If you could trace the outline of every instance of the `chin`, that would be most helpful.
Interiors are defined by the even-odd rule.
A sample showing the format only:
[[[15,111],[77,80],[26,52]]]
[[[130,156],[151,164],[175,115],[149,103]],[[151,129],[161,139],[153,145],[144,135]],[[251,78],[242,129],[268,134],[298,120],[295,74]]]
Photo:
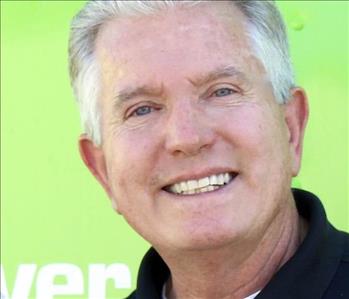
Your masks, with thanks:
[[[197,227],[193,226],[188,229],[184,229],[178,234],[169,242],[173,244],[173,247],[184,250],[206,250],[223,248],[231,245],[236,242],[238,242],[243,239],[246,234],[242,232],[236,230],[232,230],[233,226],[226,227],[211,225],[208,227]]]

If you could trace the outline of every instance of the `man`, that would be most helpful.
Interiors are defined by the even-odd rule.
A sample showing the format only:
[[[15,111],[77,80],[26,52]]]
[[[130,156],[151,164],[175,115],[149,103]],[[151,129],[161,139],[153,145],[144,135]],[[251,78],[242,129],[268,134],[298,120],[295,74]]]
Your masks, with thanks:
[[[315,196],[306,191],[291,191],[291,179],[299,173],[303,139],[308,113],[308,105],[304,90],[295,85],[289,60],[287,40],[282,19],[274,4],[267,1],[95,1],[88,3],[73,21],[70,45],[70,59],[72,83],[79,103],[85,132],[80,139],[80,151],[84,162],[106,191],[114,207],[140,235],[153,245],[140,266],[137,288],[129,297],[139,299],[240,298],[347,298],[349,294],[349,256],[348,235],[334,229],[327,221],[321,204]]]

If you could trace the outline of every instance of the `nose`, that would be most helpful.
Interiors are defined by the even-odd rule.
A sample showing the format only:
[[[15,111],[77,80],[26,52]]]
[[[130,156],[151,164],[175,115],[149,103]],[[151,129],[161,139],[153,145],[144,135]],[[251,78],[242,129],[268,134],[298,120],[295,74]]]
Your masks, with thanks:
[[[178,105],[173,108],[167,120],[165,131],[166,136],[165,139],[165,146],[167,151],[174,155],[194,156],[200,153],[204,149],[210,148],[214,141],[214,131],[210,125],[210,121],[204,113],[195,107],[195,104],[191,104],[185,103],[186,104]]]

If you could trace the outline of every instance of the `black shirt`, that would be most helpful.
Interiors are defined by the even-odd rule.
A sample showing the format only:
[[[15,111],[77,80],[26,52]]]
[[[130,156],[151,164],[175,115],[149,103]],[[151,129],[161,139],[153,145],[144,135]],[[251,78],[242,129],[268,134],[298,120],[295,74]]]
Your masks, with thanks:
[[[294,189],[293,192],[299,214],[309,221],[309,229],[307,235],[302,243],[294,255],[289,261],[285,263],[258,295],[255,299],[349,299],[349,234],[336,230],[328,221],[323,207],[319,199],[314,195],[308,192]],[[169,269],[161,258],[152,247],[147,253],[141,263],[137,283],[137,289],[126,299],[161,299],[161,293],[163,285],[169,276]]]

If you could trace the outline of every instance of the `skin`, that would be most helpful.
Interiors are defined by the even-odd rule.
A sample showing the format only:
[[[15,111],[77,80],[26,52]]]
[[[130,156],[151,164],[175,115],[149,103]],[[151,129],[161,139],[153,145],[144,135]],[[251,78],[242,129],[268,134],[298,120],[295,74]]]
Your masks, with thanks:
[[[101,89],[100,106],[102,117],[102,146],[97,146],[85,135],[80,136],[80,150],[83,160],[107,192],[116,211],[121,214],[135,230],[153,245],[171,269],[171,276],[167,284],[167,298],[242,298],[262,288],[279,268],[292,256],[306,233],[306,223],[298,217],[290,187],[292,177],[299,173],[303,136],[308,114],[307,100],[303,89],[295,88],[290,91],[290,101],[285,105],[277,104],[264,67],[254,55],[246,37],[243,15],[234,7],[224,2],[207,2],[191,8],[174,8],[149,16],[123,18],[107,22],[100,31],[96,43],[96,56],[101,68]],[[234,180],[222,189],[211,192],[184,196],[172,194],[162,189],[167,185],[190,179],[196,179],[221,172],[233,172],[237,174]],[[239,75],[226,75],[204,81],[204,76],[228,66]],[[129,93],[138,88],[138,94]]]

